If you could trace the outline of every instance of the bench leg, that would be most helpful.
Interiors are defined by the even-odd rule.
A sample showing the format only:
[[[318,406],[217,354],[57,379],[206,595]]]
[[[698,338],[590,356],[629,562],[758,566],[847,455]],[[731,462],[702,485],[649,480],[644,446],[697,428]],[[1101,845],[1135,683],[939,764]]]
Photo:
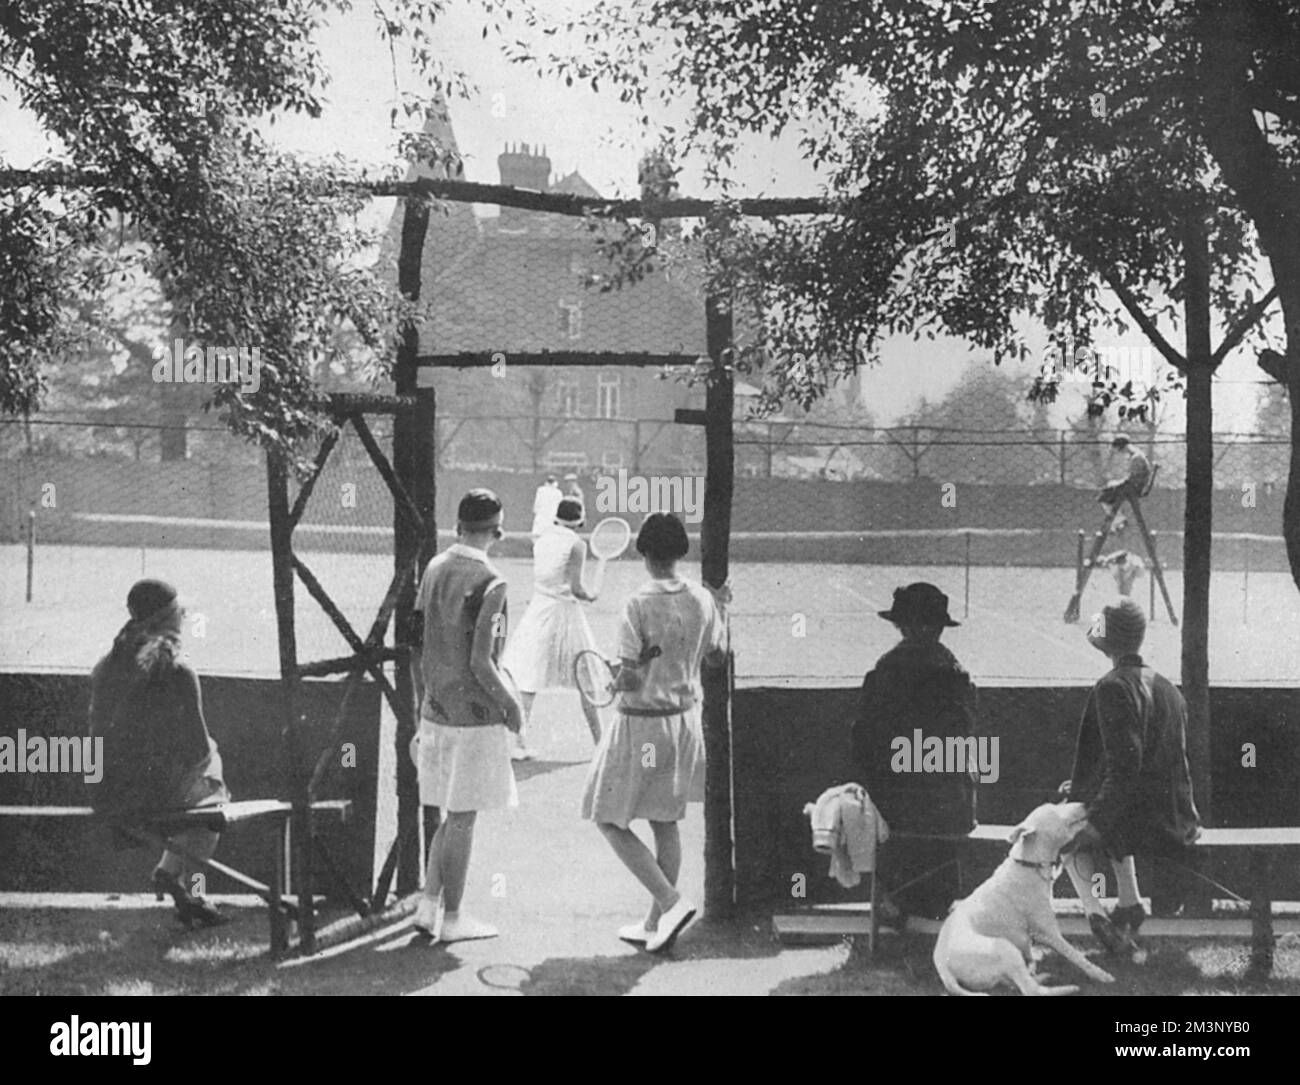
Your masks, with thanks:
[[[1275,940],[1271,910],[1271,893],[1270,884],[1271,863],[1267,848],[1254,848],[1251,852],[1251,873],[1252,879],[1251,902],[1252,934],[1251,957],[1251,970],[1266,975],[1272,972]]]
[[[880,860],[878,851],[875,870],[871,874],[870,913],[867,947],[869,955],[874,958],[879,930],[880,894]]]
[[[279,833],[273,835],[273,872],[269,887],[270,937],[272,957],[282,956],[288,948],[287,920],[282,905],[282,892],[286,882],[286,870],[285,857],[289,841],[289,827],[287,819],[283,819]]]

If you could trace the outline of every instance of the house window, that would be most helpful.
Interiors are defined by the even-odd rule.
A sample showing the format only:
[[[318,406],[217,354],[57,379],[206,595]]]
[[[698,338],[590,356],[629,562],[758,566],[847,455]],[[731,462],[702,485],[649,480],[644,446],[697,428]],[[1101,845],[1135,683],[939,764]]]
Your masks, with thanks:
[[[557,396],[557,412],[562,416],[573,417],[579,415],[579,387],[577,382],[570,378],[560,378],[557,382],[556,388]]]
[[[589,462],[586,454],[582,452],[569,452],[556,450],[546,452],[544,459],[546,467],[553,470],[585,468]]]
[[[579,303],[566,302],[562,301],[559,305],[559,331],[562,336],[571,340],[575,340],[581,338],[581,307]]]
[[[620,416],[620,377],[616,374],[603,374],[598,375],[598,388],[597,413],[599,417],[612,419]]]

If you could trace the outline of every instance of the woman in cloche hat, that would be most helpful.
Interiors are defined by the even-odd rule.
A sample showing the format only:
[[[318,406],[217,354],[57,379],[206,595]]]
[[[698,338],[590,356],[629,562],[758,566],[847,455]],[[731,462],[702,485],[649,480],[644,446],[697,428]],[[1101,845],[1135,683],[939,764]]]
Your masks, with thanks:
[[[173,586],[161,580],[140,580],[127,595],[130,618],[116,635],[111,651],[95,666],[91,678],[90,728],[92,736],[103,739],[103,778],[91,788],[91,804],[103,815],[123,823],[158,812],[221,804],[230,800],[217,747],[207,729],[197,673],[182,658],[181,637],[184,613]],[[218,910],[192,890],[188,856],[205,860],[215,851],[219,835],[202,827],[173,834],[159,861],[152,874],[152,885],[160,901],[165,893],[173,898],[177,917],[187,926],[212,926],[226,921]]]

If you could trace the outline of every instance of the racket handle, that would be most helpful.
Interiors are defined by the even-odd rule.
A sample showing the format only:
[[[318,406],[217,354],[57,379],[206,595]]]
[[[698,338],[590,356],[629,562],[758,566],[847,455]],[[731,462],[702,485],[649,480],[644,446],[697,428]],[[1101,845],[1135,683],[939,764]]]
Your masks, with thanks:
[[[601,558],[597,558],[589,589],[589,593],[593,595],[599,595],[603,585],[604,574],[607,563],[606,559]]]

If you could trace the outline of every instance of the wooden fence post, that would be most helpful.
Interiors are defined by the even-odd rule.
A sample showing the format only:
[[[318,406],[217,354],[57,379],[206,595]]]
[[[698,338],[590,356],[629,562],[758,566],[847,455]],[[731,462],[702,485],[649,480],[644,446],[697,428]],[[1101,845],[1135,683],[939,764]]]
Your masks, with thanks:
[[[432,390],[418,389],[419,328],[408,322],[402,329],[393,376],[397,396],[421,396],[416,410],[398,410],[393,420],[393,468],[396,477],[432,527],[435,489],[435,403]],[[397,869],[396,892],[408,895],[419,887],[423,864],[419,840],[420,810],[417,773],[408,752],[417,725],[419,706],[414,704],[414,682],[410,670],[420,662],[409,652],[400,654],[396,669],[398,700],[406,710],[396,713]],[[414,577],[407,577],[400,586],[394,618],[394,642],[399,648],[416,642],[420,617],[415,608],[416,580],[436,547],[436,532],[425,539],[396,502],[394,509],[394,565],[400,571],[419,553]],[[429,219],[428,203],[422,198],[408,197],[405,202],[398,262],[399,289],[404,297],[416,303],[421,297],[421,265]]]
[[[717,587],[726,582],[729,572],[729,545],[734,473],[732,316],[730,298],[711,291],[706,300],[706,338],[713,369],[706,391],[705,422],[706,458],[705,498],[701,534],[701,566],[704,583]],[[731,711],[732,658],[729,653],[726,668],[705,670],[703,720],[707,762],[705,810],[705,910],[708,915],[726,917],[734,909],[734,867],[732,821]]]
[[[315,953],[315,920],[312,881],[312,830],[309,792],[311,767],[305,754],[299,713],[300,695],[296,643],[292,541],[293,525],[288,498],[288,469],[282,455],[272,449],[267,451],[268,505],[281,684],[284,780],[288,783],[292,805],[292,872],[298,887],[298,918],[301,949],[308,954]]]

